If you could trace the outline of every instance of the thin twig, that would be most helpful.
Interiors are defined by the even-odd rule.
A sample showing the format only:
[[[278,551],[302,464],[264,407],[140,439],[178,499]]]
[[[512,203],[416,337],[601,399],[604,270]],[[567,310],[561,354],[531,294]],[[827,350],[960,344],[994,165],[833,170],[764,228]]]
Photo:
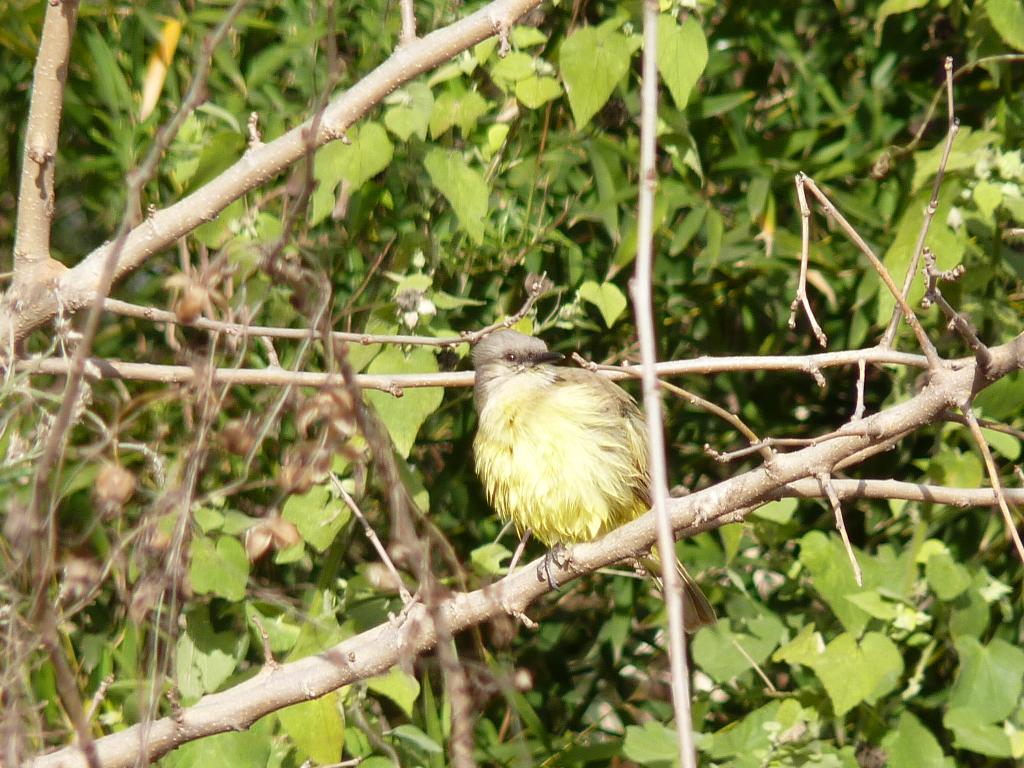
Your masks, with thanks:
[[[801,172],[797,177],[797,183],[805,185],[818,200],[828,215],[832,217],[867,258],[893,296],[903,313],[906,320],[913,330],[923,353],[928,360],[928,368],[933,371],[943,364],[934,346],[925,333],[915,314],[895,285],[887,269],[859,234],[836,207],[809,176]]]
[[[959,125],[955,117],[953,94],[952,57],[946,57],[945,64],[948,118],[948,126],[945,146],[934,180],[931,198],[925,212],[921,227],[904,280],[901,295],[905,300],[908,296],[915,276],[931,223],[938,208],[938,198],[945,171]],[[896,334],[900,318],[899,308],[895,308],[881,342],[881,346],[891,346]]]
[[[960,407],[983,459],[997,503],[1004,520],[1007,535],[1012,541],[1015,547],[1019,558],[1024,564],[1024,544],[1013,520],[993,457],[969,402]]]
[[[858,422],[863,416],[865,408],[864,401],[864,394],[866,374],[866,362],[863,358],[858,361],[858,375],[856,389],[856,400],[855,409],[851,419]]]
[[[398,571],[376,533],[353,498],[344,487],[340,479],[332,472],[330,476],[332,486],[361,524],[367,538],[377,553],[379,558],[394,580],[400,598],[406,606],[412,601],[412,596],[405,587],[401,577]]]
[[[822,348],[827,347],[827,337],[818,323],[809,302],[807,291],[807,276],[809,256],[810,224],[811,213],[806,198],[804,186],[797,175],[796,186],[801,217],[801,225],[802,231],[800,268],[796,295],[792,303],[788,325],[790,329],[796,329],[796,315],[798,308],[802,305],[815,336]]]
[[[942,85],[937,88],[923,118],[919,121],[919,126],[912,139],[907,145],[892,148],[892,152],[898,155],[905,155],[915,150],[921,141],[925,132],[940,101],[944,91],[948,92],[948,86]],[[1013,62],[1024,62],[1024,54],[1001,54],[980,58],[963,65],[953,73],[952,80],[957,80],[963,75],[971,72],[975,69],[992,63]]]
[[[999,505],[996,495],[992,488],[970,488],[950,487],[883,479],[839,479],[833,478],[830,485],[839,499],[897,499],[925,503],[946,505],[961,509],[972,507],[990,507]],[[811,499],[824,498],[828,495],[817,480],[809,478],[788,483],[774,494],[774,499],[787,498]],[[1017,504],[1024,504],[1024,488],[1012,489],[1003,487],[1002,492],[1007,500]]]
[[[264,660],[264,668],[268,670],[278,669],[280,665],[275,659],[271,648],[269,635],[258,615],[252,614],[251,620],[258,630],[261,638]]]
[[[980,339],[974,326],[945,300],[938,286],[940,281],[956,281],[966,272],[962,264],[953,269],[942,271],[937,270],[935,257],[930,249],[925,248],[923,254],[925,263],[924,270],[926,285],[925,294],[922,302],[925,307],[935,303],[948,320],[948,327],[961,335],[974,354],[979,366],[983,372],[987,370],[991,362],[991,355],[987,347]]]
[[[823,489],[834,513],[836,526],[842,540],[844,548],[850,561],[855,580],[858,586],[863,586],[863,578],[862,571],[853,549],[846,529],[840,500],[833,487],[831,477],[828,473],[819,473],[817,479]]]
[[[871,348],[803,356],[743,356],[667,361],[656,364],[655,370],[659,377],[691,375],[713,375],[726,372],[779,371],[809,372],[821,368],[856,364],[862,358],[871,363],[901,365],[925,369],[928,363],[922,356],[889,350]],[[190,366],[138,363],[93,357],[86,360],[86,376],[91,379],[155,381],[165,383],[192,383],[196,377],[196,370]],[[338,382],[338,374],[289,370],[232,368],[216,368],[213,372],[215,382],[257,386],[293,386],[320,387]],[[401,396],[406,388],[437,387],[471,387],[474,381],[473,371],[426,374],[397,374],[385,375],[361,374],[357,377],[360,387],[385,391],[397,397]],[[67,358],[39,358],[18,361],[14,370],[31,374],[67,375],[72,366]],[[633,379],[642,369],[638,366],[597,366],[593,367],[612,380]]]
[[[551,284],[542,276],[534,276],[526,284],[527,297],[519,310],[501,321],[474,331],[451,337],[432,337],[409,335],[355,333],[332,331],[330,337],[334,340],[364,345],[377,344],[393,344],[450,347],[465,343],[473,344],[496,330],[508,328],[517,323],[529,313],[538,299],[551,288]],[[313,328],[287,328],[252,325],[214,320],[203,317],[199,317],[186,325],[202,330],[224,333],[228,335],[292,339],[317,339],[322,335]],[[103,305],[104,309],[122,315],[157,322],[182,324],[174,312],[134,304],[120,300],[107,298]]]
[[[635,274],[630,286],[636,319],[642,365],[643,396],[650,461],[650,495],[657,522],[657,538],[668,619],[668,647],[679,760],[683,768],[696,768],[689,690],[681,581],[676,569],[673,532],[668,513],[668,476],[665,462],[661,396],[655,367],[656,347],[652,297],[653,253],[653,215],[656,179],[656,137],[658,106],[658,82],[656,54],[659,7],[657,0],[645,0],[643,5],[644,35],[641,92],[640,164],[638,190],[637,247]]]

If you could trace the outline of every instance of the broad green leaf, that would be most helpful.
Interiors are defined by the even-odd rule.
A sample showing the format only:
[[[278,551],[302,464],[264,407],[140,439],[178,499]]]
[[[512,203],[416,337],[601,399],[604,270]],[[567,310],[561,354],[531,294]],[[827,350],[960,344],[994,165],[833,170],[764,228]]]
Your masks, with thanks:
[[[241,634],[228,630],[220,632],[215,631],[210,621],[208,605],[200,605],[187,613],[185,630],[177,641],[175,659],[176,671],[175,680],[185,700],[189,702],[196,700],[206,693],[216,691],[234,672],[248,645],[248,634]]]
[[[586,281],[580,286],[579,294],[582,299],[596,306],[602,314],[606,327],[611,328],[625,309],[628,303],[624,294],[614,283],[608,282],[599,284],[594,281]]]
[[[385,128],[378,123],[370,121],[350,129],[347,137],[350,143],[346,144],[339,140],[329,143],[317,151],[314,163],[314,177],[318,185],[312,196],[311,224],[320,223],[335,207],[335,189],[342,180],[347,181],[352,192],[357,190],[371,178],[380,173],[390,164],[394,150]]]
[[[679,764],[677,738],[675,731],[656,721],[650,721],[641,726],[627,726],[623,743],[622,752],[625,757],[642,765],[654,768],[666,768]]]
[[[953,745],[958,748],[996,758],[1010,758],[1013,753],[1011,742],[1003,727],[986,721],[976,712],[970,709],[954,707],[946,712],[943,718],[943,725],[954,733]]]
[[[752,753],[758,750],[768,749],[772,746],[769,734],[770,724],[777,722],[782,703],[775,701],[751,712],[739,720],[734,720],[724,727],[714,733],[708,755],[714,759],[719,759]]]
[[[490,542],[474,549],[470,554],[470,560],[478,571],[486,575],[498,575],[503,574],[508,570],[501,563],[513,554],[508,548],[497,542]]]
[[[396,704],[411,718],[413,711],[413,707],[420,693],[420,686],[416,679],[396,666],[392,668],[385,674],[369,678],[366,682],[368,689],[389,699]]]
[[[408,457],[420,428],[427,418],[440,406],[444,392],[443,388],[431,387],[427,388],[408,388],[399,399],[388,393],[375,390],[364,390],[364,397],[376,410],[392,439],[399,454],[404,457]],[[436,357],[432,351],[422,346],[417,346],[406,356],[398,347],[388,347],[373,360],[368,369],[369,374],[422,373],[432,373],[438,370]]]
[[[424,165],[434,185],[438,188],[453,207],[460,223],[475,243],[479,244],[483,242],[489,199],[489,190],[481,173],[467,165],[463,159],[461,153],[435,148],[429,151],[424,160]]]
[[[451,86],[436,97],[430,120],[429,128],[431,138],[437,138],[453,126],[458,126],[464,138],[470,134],[479,120],[488,110],[489,103],[475,90],[467,91],[461,86]]]
[[[946,173],[959,170],[973,169],[978,161],[980,153],[1002,140],[1001,134],[992,131],[973,130],[967,126],[959,130],[954,140],[946,166]],[[936,173],[944,151],[944,142],[940,142],[928,150],[915,153],[914,158],[915,166],[912,187],[915,191],[921,189]],[[935,222],[946,220],[937,216]],[[906,210],[910,211],[912,205]]]
[[[875,618],[889,621],[897,616],[897,605],[885,599],[875,589],[864,592],[846,595],[846,599],[852,602]]]
[[[889,768],[953,768],[952,761],[945,756],[939,743],[933,734],[909,711],[904,711],[895,727],[886,734],[881,743],[886,752]]]
[[[255,728],[250,731],[222,733],[186,742],[160,759],[160,765],[164,768],[192,768],[196,766],[217,766],[217,768],[250,768],[267,765],[271,750],[272,740],[268,734],[260,732]]]
[[[1024,7],[1019,0],[985,0],[984,5],[985,12],[992,26],[1006,44],[1019,51],[1024,51]]]
[[[1011,434],[987,428],[982,428],[982,432],[988,445],[994,450],[1010,461],[1015,461],[1021,456],[1021,447],[1020,440]]]
[[[1005,719],[1016,709],[1024,681],[1024,650],[997,638],[983,647],[976,638],[967,636],[957,639],[955,645],[960,661],[959,672],[951,691],[949,702],[951,709],[959,708],[969,712],[981,722],[992,723]]]
[[[426,138],[434,105],[434,98],[431,89],[425,83],[414,82],[395,94],[398,99],[397,103],[387,109],[384,120],[385,125],[395,136],[405,142],[414,133],[421,141]]]
[[[893,689],[903,671],[903,661],[899,649],[890,639],[879,633],[867,633],[859,645],[852,634],[844,633],[828,644],[824,652],[813,664],[814,671],[822,682],[832,703],[835,714],[840,717],[862,701],[872,702]]]
[[[324,552],[334,540],[338,533],[350,520],[351,512],[342,500],[333,498],[327,486],[320,485],[312,487],[306,494],[292,494],[285,503],[282,512],[282,517],[295,525],[306,542],[318,552]]]
[[[682,110],[686,107],[691,92],[697,83],[707,64],[708,58],[708,47],[703,31],[696,17],[690,15],[680,26],[674,17],[662,14],[658,22],[657,65],[662,78],[666,84],[678,109]]]
[[[790,521],[797,508],[798,504],[797,499],[793,498],[785,498],[780,500],[769,502],[761,506],[753,512],[753,516],[772,522],[779,524],[785,524]]]
[[[536,109],[548,102],[558,98],[562,92],[562,88],[556,78],[532,75],[517,82],[515,86],[515,94],[518,100],[529,109]]]
[[[491,76],[499,86],[505,89],[519,81],[535,74],[535,65],[534,58],[526,53],[514,52],[498,60],[490,69]]]
[[[630,40],[616,30],[622,21],[613,19],[597,27],[583,27],[573,33],[562,42],[559,57],[560,71],[576,124],[577,129],[582,129],[607,102],[618,83],[627,73],[634,48]]]
[[[190,575],[193,591],[198,594],[213,594],[234,602],[244,598],[249,570],[249,562],[242,544],[234,537],[220,536],[215,544],[211,538],[203,536],[196,539],[192,544],[191,553]]]
[[[933,555],[927,560],[925,573],[930,587],[941,600],[947,601],[952,600],[965,591],[971,584],[972,578],[967,569],[954,561],[949,553],[938,553]]]
[[[320,764],[331,764],[340,761],[345,735],[345,723],[338,692],[333,692],[319,698],[293,705],[277,712],[277,716],[283,729],[293,743],[304,756]]]
[[[985,417],[995,420],[1004,421],[1015,418],[1024,412],[1024,372],[1017,371],[999,380],[979,393],[974,402],[975,406],[982,412]]]
[[[529,26],[517,25],[513,27],[511,34],[511,43],[517,49],[521,49],[531,47],[542,44],[548,40],[547,35],[538,28]]]
[[[809,623],[804,626],[795,638],[778,649],[772,656],[773,661],[787,663],[791,665],[803,665],[811,668],[825,650],[825,643],[820,633],[816,631],[814,625]]]

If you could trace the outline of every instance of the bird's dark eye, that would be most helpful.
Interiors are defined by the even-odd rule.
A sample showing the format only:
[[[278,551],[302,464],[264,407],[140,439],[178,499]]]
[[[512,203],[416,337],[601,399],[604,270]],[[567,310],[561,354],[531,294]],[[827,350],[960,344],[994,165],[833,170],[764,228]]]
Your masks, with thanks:
[[[517,357],[516,353],[512,352],[506,352],[505,358],[508,362],[513,363],[517,361]]]

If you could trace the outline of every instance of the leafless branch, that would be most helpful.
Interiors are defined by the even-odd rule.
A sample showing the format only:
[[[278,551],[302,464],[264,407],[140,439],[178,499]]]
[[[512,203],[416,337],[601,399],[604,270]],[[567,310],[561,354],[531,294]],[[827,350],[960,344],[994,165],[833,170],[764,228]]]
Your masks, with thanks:
[[[1006,498],[993,457],[968,400],[967,399],[961,409],[982,457],[999,508],[1004,520],[1007,535],[1013,543],[1019,558],[1024,564],[1024,546],[1010,510],[1007,503]]]
[[[391,344],[450,347],[465,343],[473,344],[496,330],[510,327],[528,315],[539,298],[551,288],[551,284],[542,276],[531,276],[526,285],[527,297],[520,309],[503,320],[480,329],[453,337],[434,337],[407,335],[354,333],[333,331],[329,335],[333,340],[364,345],[373,344]],[[295,339],[319,339],[321,335],[315,328],[288,328],[250,325],[242,323],[213,320],[201,316],[188,323],[183,323],[176,313],[108,298],[104,302],[104,309],[125,316],[157,322],[187,325],[201,330],[224,333],[232,336]]]
[[[944,64],[947,98],[948,126],[946,140],[942,156],[936,172],[931,198],[925,212],[922,224],[903,283],[901,294],[905,300],[909,295],[910,289],[917,272],[918,266],[930,226],[938,207],[938,198],[942,182],[955,137],[959,129],[959,124],[955,117],[953,94],[952,57],[947,57]],[[892,346],[900,319],[899,307],[895,307],[882,339],[881,346]]]
[[[664,455],[663,410],[656,369],[656,346],[652,299],[653,251],[653,212],[657,180],[656,157],[658,101],[657,38],[659,7],[657,0],[645,0],[643,5],[644,39],[642,62],[640,152],[638,193],[637,248],[634,276],[630,284],[642,362],[642,386],[650,465],[650,495],[657,522],[657,538],[660,554],[662,583],[668,618],[668,650],[679,759],[683,768],[695,768],[696,764],[692,727],[681,580],[676,568],[673,533],[668,511],[668,475]]]
[[[807,203],[804,187],[798,175],[796,186],[801,217],[801,224],[802,232],[800,269],[796,296],[792,302],[788,325],[791,330],[796,328],[796,315],[798,308],[802,305],[815,336],[822,348],[827,347],[827,337],[818,323],[809,302],[807,291],[807,276],[809,256],[810,228],[811,211]]]
[[[797,184],[805,186],[817,199],[827,214],[835,220],[851,240],[867,258],[893,296],[899,308],[914,332],[920,347],[928,361],[929,370],[933,370],[941,365],[941,361],[932,343],[925,333],[912,309],[894,283],[891,276],[886,268],[859,234],[811,178],[801,172],[797,177]]]
[[[858,586],[863,586],[863,578],[862,571],[852,547],[845,525],[840,500],[832,485],[831,477],[826,471],[818,474],[817,479],[823,490],[830,504],[834,514],[837,531],[839,532],[843,545],[851,564],[855,580]]]
[[[655,370],[659,377],[690,375],[711,375],[727,372],[766,371],[785,371],[806,372],[822,368],[857,364],[860,359],[876,364],[904,365],[923,369],[928,365],[922,356],[875,348],[804,356],[740,356],[717,358],[704,357],[690,360],[668,361],[656,364]],[[195,371],[191,366],[147,364],[90,357],[86,365],[86,376],[92,379],[117,379],[174,383],[189,383],[195,380]],[[214,382],[244,385],[323,387],[337,380],[337,374],[269,369],[219,368],[213,371]],[[472,372],[450,372],[429,374],[358,375],[360,387],[385,391],[400,397],[405,389],[423,387],[470,387],[474,380]],[[71,364],[66,358],[42,358],[19,361],[15,370],[50,375],[66,375]],[[640,375],[640,366],[598,366],[594,367],[613,380],[633,379]]]

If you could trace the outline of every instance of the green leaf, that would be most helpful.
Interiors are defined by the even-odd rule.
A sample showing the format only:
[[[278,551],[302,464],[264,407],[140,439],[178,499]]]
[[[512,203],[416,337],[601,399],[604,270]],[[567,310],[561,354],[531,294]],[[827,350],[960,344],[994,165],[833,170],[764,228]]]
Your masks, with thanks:
[[[517,82],[515,86],[515,94],[518,100],[529,109],[536,109],[546,103],[559,97],[562,92],[561,86],[555,78],[532,75]]]
[[[412,717],[414,704],[420,693],[420,687],[417,680],[397,667],[393,667],[385,674],[369,678],[366,686],[372,691],[389,699],[401,708],[407,716]]]
[[[1024,8],[1019,0],[985,0],[984,5],[985,12],[994,29],[1006,44],[1019,51],[1024,51]]]
[[[559,61],[560,71],[576,124],[577,129],[582,129],[606,103],[620,80],[627,73],[634,48],[630,41],[616,30],[622,24],[620,19],[613,19],[597,27],[584,27],[577,30],[564,40],[560,48]]]
[[[956,640],[955,645],[960,661],[959,672],[950,694],[949,704],[951,709],[959,708],[969,712],[981,722],[991,723],[1003,720],[1015,710],[1024,684],[1024,651],[998,638],[983,646],[974,637],[964,636]]]
[[[376,410],[394,442],[397,452],[403,457],[408,457],[420,428],[429,416],[440,406],[444,393],[443,388],[431,387],[427,388],[408,388],[399,399],[388,393],[375,390],[364,390],[364,397]],[[417,346],[407,356],[397,347],[388,347],[376,357],[367,369],[370,374],[416,373],[432,373],[438,370],[435,354],[427,347]]]
[[[334,540],[338,533],[350,520],[351,512],[342,500],[333,498],[327,486],[321,485],[312,487],[306,494],[292,494],[285,503],[282,512],[282,517],[295,525],[306,542],[318,552],[324,552]]]
[[[773,654],[772,659],[777,662],[783,662],[793,665],[801,665],[813,667],[825,649],[824,641],[820,633],[816,631],[813,624],[805,624],[801,630],[795,638],[781,647]]]
[[[658,21],[657,66],[662,78],[666,84],[678,109],[685,109],[691,92],[698,81],[708,62],[708,47],[703,31],[696,17],[690,15],[680,26],[674,17],[662,14]]]
[[[959,130],[954,140],[946,166],[947,173],[959,170],[974,169],[981,154],[990,147],[1002,140],[1001,134],[993,131],[973,130],[967,126]],[[912,190],[920,190],[936,173],[944,151],[944,142],[939,142],[929,150],[918,152],[914,155],[915,168],[912,183]],[[907,209],[908,214],[913,207],[912,203]],[[944,221],[944,217],[941,219],[936,216],[936,221]],[[919,221],[923,214],[919,211],[918,216]]]
[[[498,60],[490,69],[491,76],[501,88],[507,90],[508,86],[535,74],[535,67],[534,58],[527,54],[519,52],[513,52]]]
[[[310,224],[320,223],[335,207],[335,189],[342,180],[347,181],[351,191],[357,190],[371,178],[384,170],[392,160],[394,149],[385,129],[378,123],[372,121],[350,129],[347,137],[350,143],[346,144],[339,140],[329,143],[317,151],[314,163],[314,177],[318,184],[314,192],[310,217]]]
[[[827,645],[824,651],[813,664],[813,668],[826,690],[832,703],[835,714],[840,717],[862,701],[872,702],[895,687],[903,670],[903,661],[899,650],[889,638],[878,633],[867,633],[859,646],[852,633],[843,633]]]
[[[650,721],[641,726],[627,726],[621,754],[627,758],[649,768],[666,768],[679,764],[676,732],[657,721]]]
[[[465,138],[475,127],[480,117],[488,111],[488,102],[476,91],[467,91],[461,86],[452,86],[444,91],[436,99],[430,120],[430,136],[435,139],[453,126],[458,126]]]
[[[579,291],[580,298],[596,306],[600,311],[607,328],[611,328],[627,306],[627,299],[620,289],[613,283],[609,282],[599,284],[594,281],[586,281],[580,286]]]
[[[946,601],[953,600],[967,589],[972,584],[972,577],[965,567],[955,562],[949,553],[937,553],[928,558],[925,571],[928,582],[931,588],[940,599]]]
[[[403,724],[391,729],[388,733],[393,736],[397,737],[425,753],[429,755],[436,754],[443,754],[443,748],[435,741],[419,728],[410,724]]]
[[[935,737],[911,712],[903,711],[896,726],[883,737],[881,745],[886,751],[889,768],[952,768],[952,763],[946,758],[940,745]]]
[[[160,765],[164,768],[192,768],[196,766],[217,766],[217,768],[250,768],[267,765],[271,750],[272,741],[266,733],[261,733],[255,729],[245,732],[222,733],[187,742],[161,758]]]
[[[424,83],[416,82],[407,86],[395,94],[399,102],[387,109],[384,120],[385,125],[395,136],[405,142],[414,133],[421,141],[426,138],[434,105],[434,98],[430,87]]]
[[[497,542],[490,542],[474,549],[470,554],[470,559],[478,572],[487,575],[500,575],[506,573],[507,569],[501,563],[512,556],[512,552],[503,545]]]
[[[1008,736],[1002,727],[987,722],[973,710],[962,708],[950,708],[943,717],[943,725],[954,733],[953,745],[958,748],[997,758],[1008,758],[1013,756],[1013,749]]]
[[[332,692],[322,697],[290,706],[277,712],[277,716],[283,729],[303,756],[321,764],[331,764],[340,761],[345,735],[345,723],[338,692]]]
[[[186,614],[186,626],[176,645],[175,664],[175,680],[185,700],[194,701],[206,693],[216,691],[234,672],[248,645],[248,634],[227,630],[217,633],[211,624],[208,605],[199,605]]]
[[[778,524],[786,524],[790,521],[798,506],[797,498],[785,498],[779,500],[766,503],[753,512],[753,516]]]
[[[424,165],[434,185],[438,188],[453,207],[460,223],[475,243],[479,244],[483,242],[489,199],[489,191],[483,176],[477,171],[466,164],[462,157],[462,153],[435,148],[429,151],[424,160]]]
[[[988,445],[997,452],[1010,461],[1015,461],[1021,456],[1021,445],[1019,440],[1014,436],[997,430],[986,428],[982,428],[982,432]]]
[[[199,537],[192,543],[191,554],[190,575],[193,591],[198,594],[213,594],[234,602],[244,598],[249,570],[249,562],[242,544],[237,539],[226,536],[220,536],[215,545],[211,537]]]

